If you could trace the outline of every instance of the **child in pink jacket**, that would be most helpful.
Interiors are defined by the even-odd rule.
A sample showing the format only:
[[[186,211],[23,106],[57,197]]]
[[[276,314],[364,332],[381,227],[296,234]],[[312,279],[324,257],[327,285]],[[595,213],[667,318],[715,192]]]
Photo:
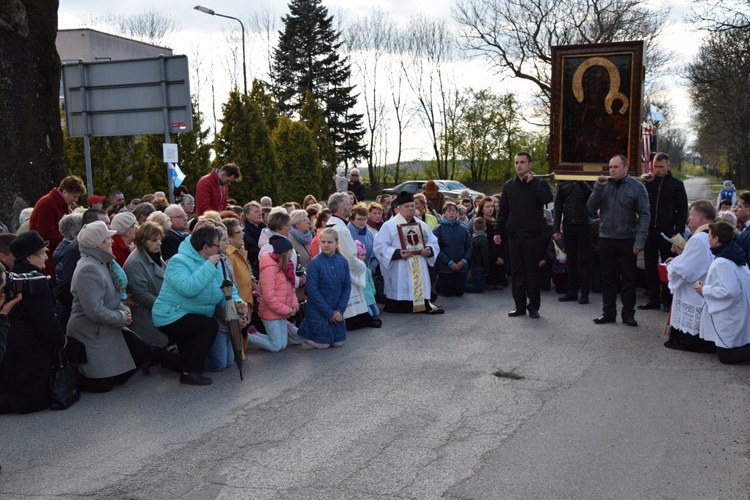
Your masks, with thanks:
[[[262,255],[259,265],[260,269],[260,278],[261,298],[258,314],[266,328],[266,334],[256,333],[249,335],[248,339],[250,343],[272,352],[277,352],[286,348],[288,339],[287,334],[287,318],[296,314],[299,309],[299,304],[294,290],[295,276],[295,270],[291,260],[291,255],[293,248],[292,242],[283,236],[273,235],[269,241],[273,248],[273,252],[268,252]]]

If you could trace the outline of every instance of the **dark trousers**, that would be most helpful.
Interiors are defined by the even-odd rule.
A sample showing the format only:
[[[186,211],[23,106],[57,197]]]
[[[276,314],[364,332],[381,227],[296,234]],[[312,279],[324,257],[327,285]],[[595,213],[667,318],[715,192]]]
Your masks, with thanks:
[[[637,260],[637,255],[633,253],[634,238],[624,239],[616,239],[600,238],[599,244],[600,260],[602,279],[603,315],[611,318],[617,317],[617,308],[616,303],[618,290],[620,292],[622,304],[622,318],[633,318],[635,314],[636,290],[635,279]]]
[[[214,318],[198,314],[188,314],[171,324],[159,327],[159,330],[168,335],[170,342],[177,344],[182,364],[182,371],[188,373],[202,373],[205,359],[212,346],[218,331],[218,324]]]
[[[76,373],[78,386],[81,391],[94,392],[101,393],[110,391],[116,385],[123,385],[138,369],[134,369],[115,376],[102,378],[90,378],[85,376],[78,372]],[[147,360],[151,351],[151,347],[133,332],[126,330],[122,330],[123,336],[135,365],[138,367],[142,366]]]
[[[671,251],[671,243],[665,240],[661,235],[661,231],[655,228],[650,227],[644,251],[644,255],[645,273],[647,286],[650,296],[649,300],[659,303],[661,298],[661,302],[667,304],[671,304],[671,296],[667,284],[661,282],[659,278],[657,266],[660,258],[662,262],[671,257],[676,257]],[[670,234],[666,236],[674,236]]]
[[[539,238],[510,238],[509,243],[512,277],[512,292],[516,308],[522,310],[538,311],[540,306],[540,290],[539,263],[541,252]]]
[[[462,296],[466,287],[467,272],[439,272],[439,290],[441,295],[446,296]]]
[[[571,225],[564,225],[564,238],[567,256],[568,290],[571,293],[577,293],[580,289],[581,295],[588,295],[591,289],[592,269],[592,225]]]
[[[465,293],[483,293],[485,286],[485,274],[484,269],[480,268],[471,268],[472,282],[465,285]]]

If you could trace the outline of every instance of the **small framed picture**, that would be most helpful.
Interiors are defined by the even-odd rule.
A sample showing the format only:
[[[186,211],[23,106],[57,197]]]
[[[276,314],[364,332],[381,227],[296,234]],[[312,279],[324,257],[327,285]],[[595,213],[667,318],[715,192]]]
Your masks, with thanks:
[[[406,251],[413,255],[420,254],[425,248],[423,235],[420,224],[414,220],[413,222],[399,225],[397,227],[402,250]]]

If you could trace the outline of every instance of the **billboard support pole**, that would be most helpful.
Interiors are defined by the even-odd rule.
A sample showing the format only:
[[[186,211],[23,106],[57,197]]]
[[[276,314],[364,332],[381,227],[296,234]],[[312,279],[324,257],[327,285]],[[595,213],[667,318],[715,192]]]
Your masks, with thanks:
[[[81,89],[83,109],[82,114],[84,126],[84,144],[85,166],[87,184],[87,188],[89,196],[94,195],[92,173],[90,145],[90,135],[88,117],[88,106],[86,88],[86,73],[83,59],[78,58],[78,63],[82,85]]]
[[[159,57],[161,77],[162,104],[164,128],[164,142],[167,144],[171,143],[169,118],[168,109],[167,78],[166,73],[166,61],[164,56],[162,53]],[[169,170],[169,164],[167,164],[167,176],[168,198],[171,204],[175,204],[174,187],[174,181],[170,171]]]

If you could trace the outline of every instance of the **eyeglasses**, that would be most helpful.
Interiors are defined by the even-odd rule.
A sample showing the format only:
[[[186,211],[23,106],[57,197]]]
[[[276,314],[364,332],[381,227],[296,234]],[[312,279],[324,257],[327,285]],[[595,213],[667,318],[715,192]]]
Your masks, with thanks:
[[[359,175],[357,174],[350,174],[350,177],[359,177]]]
[[[206,246],[211,247],[220,247],[220,245],[218,244],[209,244]]]
[[[185,214],[181,215],[175,216],[170,216],[169,218],[171,219],[178,218],[187,220],[188,218],[189,217]]]
[[[240,231],[236,231],[232,234],[235,235],[239,235],[244,233],[244,230],[238,230]]]

